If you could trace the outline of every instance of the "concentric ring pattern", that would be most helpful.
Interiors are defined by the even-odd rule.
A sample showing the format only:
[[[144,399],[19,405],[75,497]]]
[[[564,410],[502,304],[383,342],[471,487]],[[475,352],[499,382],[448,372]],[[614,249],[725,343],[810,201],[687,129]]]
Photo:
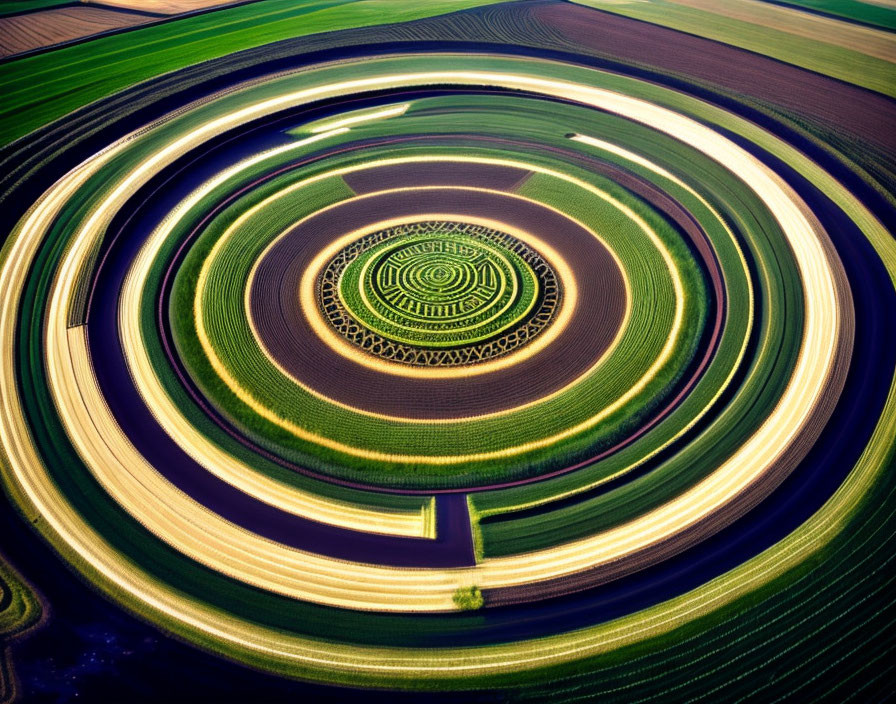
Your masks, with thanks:
[[[884,222],[894,211],[846,143],[822,143],[784,116],[758,112],[751,97],[687,87],[681,79],[554,49],[508,51],[496,42],[471,49],[409,42],[350,56],[305,54],[288,41],[276,56],[250,51],[206,86],[185,70],[146,82],[140,115],[87,106],[80,117],[104,128],[7,185],[21,195],[0,270],[2,349],[0,427],[10,496],[66,561],[117,602],[188,641],[264,670],[323,682],[416,689],[511,687],[520,697],[552,681],[566,694],[627,696],[615,688],[655,666],[738,642],[751,659],[796,602],[814,611],[848,597],[826,570],[842,572],[875,527],[890,530],[894,422],[892,305],[896,250]],[[513,17],[512,4],[465,16],[471,24]],[[866,160],[892,165],[893,151],[866,144]],[[579,12],[566,4],[530,3],[526,12]],[[49,133],[37,131],[15,148],[39,148]],[[681,676],[667,674],[660,696]]]
[[[322,270],[317,283],[318,301],[322,313],[339,333],[372,355],[408,364],[439,366],[473,364],[509,352],[534,338],[554,317],[562,295],[554,270],[536,251],[507,234],[466,222],[423,221],[369,233],[344,247]]]

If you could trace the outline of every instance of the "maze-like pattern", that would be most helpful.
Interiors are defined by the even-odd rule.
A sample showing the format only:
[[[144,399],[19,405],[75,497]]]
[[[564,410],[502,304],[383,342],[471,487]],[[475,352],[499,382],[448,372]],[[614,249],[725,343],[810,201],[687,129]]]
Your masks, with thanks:
[[[364,236],[338,253],[322,271],[318,282],[320,308],[336,331],[361,349],[383,359],[419,366],[451,366],[472,364],[508,354],[537,336],[555,317],[561,301],[560,285],[552,268],[533,248],[509,235],[476,224],[432,221],[398,226]],[[492,243],[484,248],[479,242]]]

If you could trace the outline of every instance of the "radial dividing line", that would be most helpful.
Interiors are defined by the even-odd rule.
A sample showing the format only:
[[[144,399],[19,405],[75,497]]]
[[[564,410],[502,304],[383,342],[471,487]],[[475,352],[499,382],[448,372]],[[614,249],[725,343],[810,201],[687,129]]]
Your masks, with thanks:
[[[211,442],[188,421],[164,389],[153,371],[146,350],[141,327],[132,316],[139,310],[145,283],[135,272],[150,270],[157,250],[142,246],[125,280],[121,294],[119,327],[123,348],[133,380],[140,394],[165,432],[188,454],[207,471],[259,500],[282,510],[323,523],[365,532],[414,537],[434,537],[430,512],[434,510],[431,503],[419,510],[408,510],[367,507],[318,495],[267,477]],[[166,233],[197,203],[227,181],[255,165],[275,156],[301,150],[311,144],[348,131],[343,127],[275,148],[243,160],[221,172],[198,188],[179,204],[163,226]]]

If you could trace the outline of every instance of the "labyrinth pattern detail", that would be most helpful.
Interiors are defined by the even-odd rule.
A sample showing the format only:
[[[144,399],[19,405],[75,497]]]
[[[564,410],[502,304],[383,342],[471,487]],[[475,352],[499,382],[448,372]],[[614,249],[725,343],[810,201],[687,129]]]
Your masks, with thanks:
[[[431,0],[256,0],[242,3],[16,0],[0,5],[0,356],[0,638],[0,701],[204,701],[577,702],[879,702],[896,698],[896,142],[896,9],[884,2],[809,0]]]
[[[364,350],[379,357],[408,364],[440,366],[470,364],[503,355],[533,339],[554,317],[562,296],[557,279],[549,264],[532,248],[506,234],[471,224],[429,221],[368,234],[336,255],[319,276],[318,288],[320,309],[337,331]],[[350,301],[359,299],[357,311],[352,310]]]

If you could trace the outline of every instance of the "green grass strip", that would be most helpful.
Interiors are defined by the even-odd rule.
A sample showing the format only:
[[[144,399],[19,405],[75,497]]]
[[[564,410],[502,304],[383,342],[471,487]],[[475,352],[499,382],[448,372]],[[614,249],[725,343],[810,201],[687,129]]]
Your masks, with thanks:
[[[0,145],[8,143],[89,103],[155,76],[264,44],[329,31],[408,21],[506,1],[502,0],[429,0],[423,3],[409,3],[403,0],[266,0],[261,2],[189,17],[171,22],[95,39],[88,42],[17,60],[0,67],[0,95],[4,96],[0,110]]]

